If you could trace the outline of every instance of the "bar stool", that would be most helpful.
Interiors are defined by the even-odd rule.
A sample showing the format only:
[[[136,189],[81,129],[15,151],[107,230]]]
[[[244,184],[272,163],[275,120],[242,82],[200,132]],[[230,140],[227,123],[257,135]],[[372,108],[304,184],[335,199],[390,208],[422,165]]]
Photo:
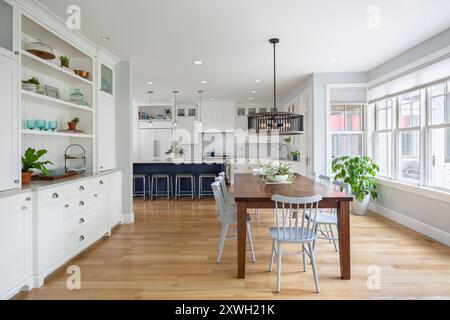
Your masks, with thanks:
[[[200,174],[199,177],[199,199],[200,199],[204,196],[213,196],[214,194],[212,190],[205,191],[203,188],[203,180],[205,179],[212,180],[214,183],[215,181],[216,175],[214,174]],[[208,185],[209,186],[211,185],[211,181]]]
[[[139,196],[144,198],[144,200],[147,200],[147,192],[146,188],[147,184],[147,175],[143,174],[133,174],[133,195],[134,197],[138,197]],[[143,187],[143,191],[136,192],[136,180],[142,180]]]
[[[195,179],[193,174],[177,174],[175,177],[175,199],[181,198],[183,196],[191,196],[193,200],[195,197]],[[181,182],[184,180],[190,180],[191,186],[191,190],[189,191],[184,191],[183,192]]]
[[[173,182],[171,178],[170,174],[154,174],[152,175],[151,184],[151,191],[150,189],[151,194],[151,198],[153,201],[154,197],[162,196],[167,196],[167,199],[170,200],[172,194],[173,186]],[[162,194],[158,192],[158,181],[162,179],[167,181],[167,193],[162,193]]]

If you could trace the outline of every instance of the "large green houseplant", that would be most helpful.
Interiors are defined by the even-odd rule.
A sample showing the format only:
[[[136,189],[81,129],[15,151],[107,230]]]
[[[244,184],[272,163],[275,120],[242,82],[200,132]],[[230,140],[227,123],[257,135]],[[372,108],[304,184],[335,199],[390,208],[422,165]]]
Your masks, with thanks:
[[[358,215],[366,215],[368,211],[368,207],[371,199],[378,199],[377,186],[375,181],[375,177],[379,171],[378,165],[369,157],[353,157],[344,156],[334,160],[332,168],[336,181],[343,181],[351,187],[352,192],[356,199],[356,201],[353,206],[353,212]]]
[[[34,171],[31,170],[36,170],[40,171],[43,175],[48,175],[48,170],[45,165],[54,164],[49,161],[37,161],[48,152],[45,150],[40,150],[36,151],[36,149],[28,148],[22,158],[22,184],[29,184]]]

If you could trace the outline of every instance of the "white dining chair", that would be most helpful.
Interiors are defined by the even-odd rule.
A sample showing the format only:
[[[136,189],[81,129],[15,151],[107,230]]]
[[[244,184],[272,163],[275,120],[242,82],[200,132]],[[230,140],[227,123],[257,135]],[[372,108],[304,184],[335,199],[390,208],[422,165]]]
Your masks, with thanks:
[[[220,182],[216,182],[211,185],[214,195],[218,211],[219,220],[222,225],[222,229],[218,249],[218,253],[216,258],[216,262],[220,263],[222,255],[224,244],[227,237],[229,226],[233,225],[237,225],[237,211],[236,207],[228,205],[227,204],[223,195],[223,191]],[[251,224],[252,220],[251,216],[247,213],[247,239],[249,243],[251,253],[252,261],[256,263],[256,260],[253,243],[251,231]]]
[[[276,195],[271,198],[275,203],[275,207],[274,211],[276,223],[276,227],[270,228],[270,234],[273,240],[272,251],[269,269],[269,273],[273,271],[273,267],[275,255],[277,256],[277,287],[276,292],[279,293],[281,289],[281,260],[283,252],[282,247],[283,243],[293,244],[294,243],[301,244],[302,248],[302,252],[294,252],[303,256],[303,264],[304,272],[306,272],[306,255],[310,256],[312,267],[316,292],[320,293],[316,265],[314,242],[317,238],[316,217],[318,213],[319,202],[323,199],[320,195],[302,198],[295,198]],[[306,219],[306,211],[309,215],[309,219]]]
[[[337,214],[337,210],[333,209],[330,213],[325,210],[320,210],[317,215],[316,220],[318,235],[318,239],[326,240],[333,244],[336,252],[338,252],[338,248],[337,241],[339,240],[335,235],[333,228],[337,228],[338,223]],[[333,187],[336,191],[343,192],[349,194],[349,185],[343,182],[339,181],[333,181]],[[308,212],[305,217],[309,218]],[[325,228],[325,233],[322,228],[322,227]],[[317,245],[314,243],[314,247]]]

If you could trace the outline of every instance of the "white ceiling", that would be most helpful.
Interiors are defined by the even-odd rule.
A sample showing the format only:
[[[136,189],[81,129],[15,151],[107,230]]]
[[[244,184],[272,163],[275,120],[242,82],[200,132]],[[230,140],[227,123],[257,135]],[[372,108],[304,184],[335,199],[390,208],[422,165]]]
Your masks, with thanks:
[[[169,102],[173,90],[180,90],[179,101],[194,102],[198,99],[197,89],[206,90],[205,99],[213,98],[219,101],[233,101],[249,103],[248,97],[255,96],[254,102],[268,102],[272,100],[272,51],[268,39],[275,36],[281,38],[278,53],[278,94],[285,96],[311,72],[342,72],[367,71],[438,33],[450,27],[450,0],[219,0],[41,0],[41,2],[65,21],[67,5],[78,4],[82,11],[82,33],[95,43],[103,46],[121,59],[132,61],[133,94],[136,102],[145,104],[148,100],[148,89],[155,90],[154,101]],[[368,6],[376,4],[380,7],[382,21],[381,30],[371,30],[366,26]],[[192,65],[195,59],[205,60],[203,66]],[[101,35],[111,37],[110,41],[100,40]],[[209,81],[207,85],[200,85],[201,80]],[[256,78],[262,80],[261,84],[255,85]],[[147,81],[153,81],[156,85],[148,86]],[[334,64],[330,59],[338,59]]]

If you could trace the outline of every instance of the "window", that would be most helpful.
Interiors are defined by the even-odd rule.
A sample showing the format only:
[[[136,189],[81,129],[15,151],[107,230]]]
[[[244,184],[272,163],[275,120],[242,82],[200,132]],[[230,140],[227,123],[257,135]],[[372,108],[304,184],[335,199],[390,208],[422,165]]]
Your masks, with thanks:
[[[363,139],[364,135],[363,128],[363,115],[364,105],[357,104],[359,105],[331,105],[331,123],[332,159],[344,156],[359,156],[363,155]]]
[[[375,120],[374,145],[373,150],[374,158],[380,168],[380,176],[404,181],[412,184],[428,186],[441,189],[450,190],[450,82],[446,81],[423,89],[413,91],[373,103]]]
[[[450,99],[449,82],[439,84],[428,89],[428,120],[427,131],[428,159],[428,183],[430,186],[444,189],[450,189]]]
[[[380,168],[380,175],[385,177],[392,178],[392,164],[393,160],[392,156],[393,136],[393,117],[394,103],[393,99],[388,99],[375,104],[375,119],[376,123],[375,130],[375,160],[378,164]]]
[[[421,102],[421,91],[417,91],[401,95],[398,99],[399,111],[398,121],[399,133],[399,153],[400,171],[399,178],[402,180],[413,183],[418,184],[420,183],[420,124]]]

